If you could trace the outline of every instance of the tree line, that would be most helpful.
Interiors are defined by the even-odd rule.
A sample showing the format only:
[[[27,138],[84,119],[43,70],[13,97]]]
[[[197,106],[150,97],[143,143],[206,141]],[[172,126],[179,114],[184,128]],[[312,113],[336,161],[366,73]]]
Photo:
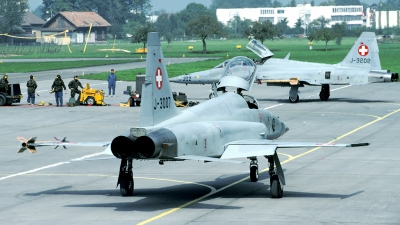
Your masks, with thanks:
[[[186,8],[176,13],[154,12],[158,17],[156,21],[150,22],[147,18],[152,7],[149,0],[72,0],[68,1],[62,0],[43,0],[43,4],[35,11],[40,11],[42,19],[47,19],[62,11],[95,11],[113,25],[108,32],[114,37],[129,39],[135,43],[143,43],[145,48],[147,41],[147,33],[151,31],[158,31],[161,37],[169,43],[174,40],[181,40],[199,38],[203,44],[203,52],[207,53],[206,40],[212,38],[233,38],[254,37],[262,42],[266,40],[304,34],[311,41],[324,41],[327,45],[329,41],[335,40],[339,45],[343,36],[357,36],[362,32],[362,28],[349,30],[345,23],[338,23],[328,28],[329,19],[321,17],[313,21],[306,26],[301,19],[297,19],[293,27],[288,26],[289,21],[285,18],[275,25],[268,21],[252,21],[235,16],[225,25],[219,22],[216,17],[215,8],[248,7],[256,5],[267,6],[274,3],[269,0],[251,0],[247,1],[229,0],[213,0],[210,9],[201,4],[193,3],[188,4]],[[28,6],[24,3],[20,4],[18,0],[1,0],[0,5],[0,33],[17,34],[23,32],[20,26],[24,12]],[[295,0],[288,2],[295,5]],[[395,2],[400,0],[385,0]]]

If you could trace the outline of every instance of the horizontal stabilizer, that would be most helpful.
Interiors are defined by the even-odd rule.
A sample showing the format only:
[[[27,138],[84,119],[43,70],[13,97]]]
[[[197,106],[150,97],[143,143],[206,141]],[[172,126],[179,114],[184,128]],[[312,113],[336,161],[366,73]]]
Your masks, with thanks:
[[[244,162],[232,160],[228,160],[219,158],[215,158],[202,156],[190,155],[184,155],[186,156],[173,157],[177,159],[190,160],[202,161],[209,162],[216,162],[233,163],[240,164]]]
[[[226,151],[222,154],[221,159],[226,159],[246,157],[252,157],[270,155],[274,155],[276,149],[281,148],[293,148],[316,147],[356,147],[367,146],[370,144],[368,143],[340,144],[334,143],[322,143],[300,142],[286,142],[274,141],[263,139],[252,139],[248,140],[242,140],[231,142],[226,144]]]

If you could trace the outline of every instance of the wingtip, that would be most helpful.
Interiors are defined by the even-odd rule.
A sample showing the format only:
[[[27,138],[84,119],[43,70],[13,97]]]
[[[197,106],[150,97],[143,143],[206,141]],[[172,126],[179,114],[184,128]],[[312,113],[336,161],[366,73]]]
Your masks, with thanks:
[[[355,147],[368,146],[371,144],[369,143],[356,143],[354,144],[350,144],[350,147]]]

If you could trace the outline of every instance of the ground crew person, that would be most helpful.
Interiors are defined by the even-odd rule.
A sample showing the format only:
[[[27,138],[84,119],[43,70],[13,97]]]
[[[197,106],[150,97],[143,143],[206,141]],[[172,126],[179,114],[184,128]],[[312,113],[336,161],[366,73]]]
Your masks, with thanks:
[[[29,104],[30,105],[34,105],[35,101],[35,93],[37,88],[37,84],[34,79],[34,76],[32,75],[30,75],[30,81],[29,79],[26,85],[28,88],[28,96],[27,101]]]
[[[111,89],[113,91],[112,94],[113,92],[113,97],[116,97],[115,92],[115,90],[117,78],[116,74],[114,73],[114,69],[111,69],[110,74],[108,76],[107,80],[108,82],[109,96],[112,97],[111,93]]]
[[[2,79],[0,81],[0,92],[3,92],[8,93],[10,84],[8,81],[8,75],[4,75]]]
[[[78,94],[78,100],[80,97],[80,93],[81,91],[77,88],[79,87],[83,88],[83,87],[79,80],[78,81],[78,76],[74,76],[74,79],[73,80],[69,82],[68,86],[71,91],[71,98],[75,98],[75,94]]]
[[[57,75],[52,85],[52,89],[51,91],[55,93],[56,104],[57,108],[58,106],[62,107],[63,105],[63,97],[62,88],[63,90],[63,87],[66,92],[66,87],[60,75]]]

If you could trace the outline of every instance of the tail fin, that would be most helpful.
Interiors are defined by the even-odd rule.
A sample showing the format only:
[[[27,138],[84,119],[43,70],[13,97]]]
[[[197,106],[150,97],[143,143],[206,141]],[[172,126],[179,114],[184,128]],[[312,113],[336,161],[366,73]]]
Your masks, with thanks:
[[[157,32],[152,32],[148,34],[148,48],[146,60],[147,63],[146,68],[146,73],[145,82],[142,87],[142,96],[139,126],[152,126],[179,114],[180,112],[175,106],[170,85],[167,71],[164,62],[163,52],[162,51],[159,36]]]
[[[17,138],[21,143],[22,147],[17,151],[17,153],[21,153],[25,151],[27,148],[29,152],[30,150],[30,153],[36,153],[36,151],[35,147],[29,145],[35,143],[36,139],[36,137],[32,137],[28,140],[23,137],[17,137]]]
[[[377,40],[374,32],[363,32],[357,40],[345,58],[340,64],[341,66],[345,66],[363,68],[374,70],[380,70],[381,68],[379,56],[379,49],[377,44]]]

